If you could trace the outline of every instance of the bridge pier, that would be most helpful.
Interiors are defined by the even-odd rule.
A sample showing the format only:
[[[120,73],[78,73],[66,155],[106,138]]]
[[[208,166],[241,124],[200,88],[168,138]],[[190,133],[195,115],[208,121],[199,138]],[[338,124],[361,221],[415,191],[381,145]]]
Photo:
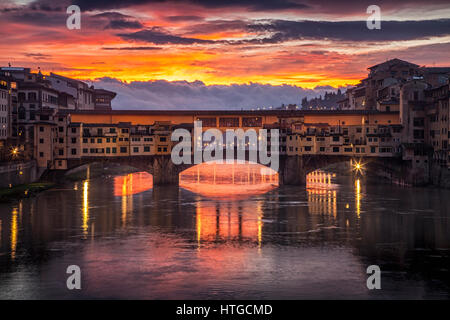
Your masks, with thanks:
[[[306,172],[303,167],[303,158],[300,156],[280,156],[279,181],[279,185],[306,185]]]
[[[181,166],[175,165],[171,160],[170,156],[160,156],[154,158],[151,167],[150,172],[153,176],[153,185],[179,185],[179,173],[185,169]]]

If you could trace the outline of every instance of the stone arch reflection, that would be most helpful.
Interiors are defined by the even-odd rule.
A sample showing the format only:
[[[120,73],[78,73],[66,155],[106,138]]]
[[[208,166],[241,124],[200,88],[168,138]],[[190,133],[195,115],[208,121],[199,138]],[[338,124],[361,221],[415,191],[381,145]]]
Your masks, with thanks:
[[[337,193],[338,185],[334,182],[336,174],[320,170],[316,170],[307,175],[307,183],[306,187],[308,199],[308,207],[310,214],[317,215],[325,214],[336,217],[337,213]]]
[[[181,187],[192,192],[211,198],[243,199],[253,195],[262,194],[278,187],[278,173],[272,169],[256,163],[249,162],[239,163],[235,161],[232,163],[224,163],[206,162],[190,168],[180,173],[180,178],[179,182]]]

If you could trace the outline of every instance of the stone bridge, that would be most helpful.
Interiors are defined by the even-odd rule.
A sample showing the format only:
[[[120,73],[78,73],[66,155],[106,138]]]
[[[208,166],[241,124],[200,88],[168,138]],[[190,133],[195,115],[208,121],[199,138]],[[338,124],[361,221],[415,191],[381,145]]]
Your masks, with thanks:
[[[350,161],[352,159],[355,161],[363,163],[365,170],[385,177],[392,180],[402,180],[402,177],[407,177],[408,169],[404,162],[397,158],[364,157],[360,158],[338,155],[298,155],[294,156],[280,155],[278,172],[280,185],[306,185],[306,174],[335,163]],[[152,174],[154,185],[178,185],[180,173],[189,168],[196,165],[191,160],[191,164],[183,164],[177,165],[172,162],[170,155],[150,155],[146,156],[108,157],[86,157],[68,160],[68,170],[87,164],[97,162],[122,164],[134,167],[138,169]]]

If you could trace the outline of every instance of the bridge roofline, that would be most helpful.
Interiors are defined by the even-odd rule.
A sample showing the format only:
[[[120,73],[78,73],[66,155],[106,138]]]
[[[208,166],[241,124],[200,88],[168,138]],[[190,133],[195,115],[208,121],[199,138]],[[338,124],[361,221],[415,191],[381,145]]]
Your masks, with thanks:
[[[175,115],[201,116],[216,115],[230,116],[234,115],[247,116],[267,116],[290,117],[309,115],[374,115],[383,114],[390,115],[399,114],[398,111],[359,110],[259,110],[255,111],[249,110],[62,110],[58,113],[63,115],[72,114],[95,115],[141,115],[145,116],[158,115],[177,116]]]

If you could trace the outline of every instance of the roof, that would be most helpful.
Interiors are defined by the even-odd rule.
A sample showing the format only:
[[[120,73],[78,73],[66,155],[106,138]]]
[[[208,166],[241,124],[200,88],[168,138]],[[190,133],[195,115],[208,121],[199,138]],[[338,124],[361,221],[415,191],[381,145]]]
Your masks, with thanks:
[[[399,112],[383,112],[375,110],[304,110],[301,109],[297,110],[260,110],[256,111],[246,110],[59,110],[59,113],[64,115],[68,114],[87,115],[139,115],[146,116],[157,115],[176,116],[180,115],[197,116],[204,116],[208,115],[221,116],[249,116],[253,117],[258,116],[298,117],[309,115],[364,115],[387,114],[394,114]]]
[[[97,94],[102,94],[109,95],[115,97],[117,94],[115,92],[103,89],[94,89],[94,93]]]
[[[376,68],[383,65],[390,65],[403,64],[410,65],[415,67],[419,67],[419,65],[414,64],[407,61],[406,61],[396,58],[389,60],[379,64],[372,66],[368,68],[370,70]]]

